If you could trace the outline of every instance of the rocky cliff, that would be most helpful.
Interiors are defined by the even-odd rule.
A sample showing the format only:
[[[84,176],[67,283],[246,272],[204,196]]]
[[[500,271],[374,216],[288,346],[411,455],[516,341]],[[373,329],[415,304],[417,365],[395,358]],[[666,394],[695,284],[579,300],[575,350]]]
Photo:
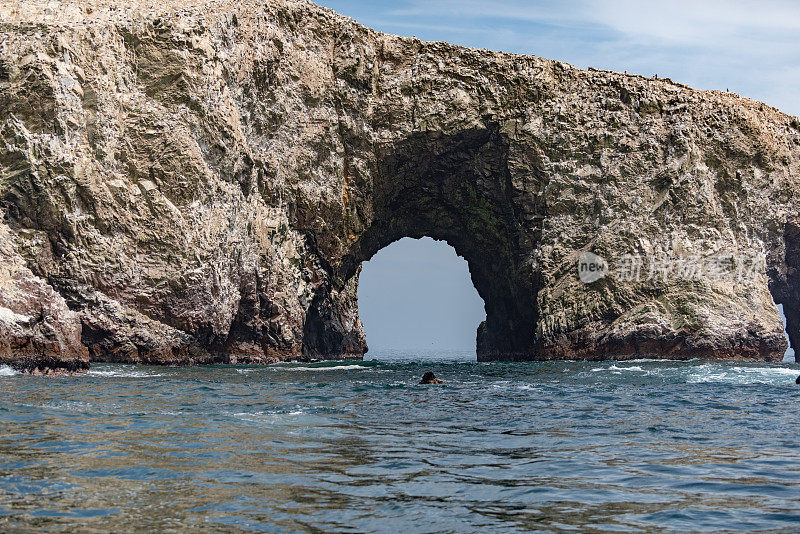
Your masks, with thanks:
[[[789,333],[800,347],[800,123],[765,105],[730,93],[697,91],[673,82],[577,68],[557,61],[472,49],[381,34],[309,2],[290,0],[131,0],[118,7],[111,1],[6,0],[0,10],[0,362],[22,367],[79,368],[91,360],[147,363],[270,362],[287,359],[361,357],[367,349],[356,300],[360,264],[398,238],[428,236],[449,242],[469,263],[473,283],[485,302],[487,318],[477,331],[479,359],[594,359],[642,357],[780,359],[786,347],[776,301],[786,307]],[[601,276],[579,277],[578,264],[589,257]]]

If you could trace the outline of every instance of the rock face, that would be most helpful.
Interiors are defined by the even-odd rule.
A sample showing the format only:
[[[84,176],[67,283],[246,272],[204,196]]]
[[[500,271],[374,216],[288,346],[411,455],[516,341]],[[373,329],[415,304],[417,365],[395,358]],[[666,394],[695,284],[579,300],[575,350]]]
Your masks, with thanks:
[[[89,365],[89,353],[81,341],[81,324],[78,314],[69,310],[64,299],[43,280],[32,273],[14,249],[15,238],[6,225],[0,224],[0,364],[9,365],[27,372],[47,372],[55,370],[71,372],[85,370]]]
[[[367,350],[356,299],[360,264],[398,238],[427,236],[449,242],[469,263],[473,283],[485,302],[487,318],[477,331],[479,359],[738,358],[780,360],[786,347],[776,302],[785,305],[790,336],[800,347],[800,123],[763,104],[728,93],[697,91],[669,81],[574,68],[558,61],[470,49],[381,34],[309,2],[289,0],[129,0],[120,8],[111,1],[6,0],[0,7],[0,147],[1,273],[0,298],[0,362],[58,358],[67,365],[92,360],[160,363],[269,362],[293,358],[359,358]],[[605,276],[583,283],[577,265],[588,252],[606,260]]]

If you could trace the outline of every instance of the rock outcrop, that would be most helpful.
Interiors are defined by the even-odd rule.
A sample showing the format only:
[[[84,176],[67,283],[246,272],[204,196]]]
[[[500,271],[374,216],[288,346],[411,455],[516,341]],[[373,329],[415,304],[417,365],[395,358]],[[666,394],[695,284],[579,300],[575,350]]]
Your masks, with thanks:
[[[437,378],[433,372],[427,370],[418,384],[423,385],[440,385],[444,383],[443,381]]]
[[[14,236],[5,225],[0,224],[0,365],[10,365],[20,370],[33,373],[83,371],[89,367],[89,353],[81,341],[81,324],[78,314],[70,311],[63,297],[45,282],[30,271],[21,257],[16,253]]]
[[[367,349],[356,300],[360,264],[398,238],[428,236],[448,242],[468,261],[474,285],[485,302],[487,318],[477,331],[479,359],[737,358],[779,360],[787,347],[776,302],[785,305],[790,337],[800,346],[800,125],[797,119],[735,94],[694,90],[674,82],[571,67],[558,61],[472,49],[381,34],[323,8],[298,0],[129,0],[120,7],[110,0],[6,0],[0,7],[0,208],[3,224],[0,289],[0,361],[29,366],[56,358],[68,367],[92,360],[159,363],[266,362],[299,358],[359,358]],[[588,252],[604,259],[609,269],[588,284],[579,277],[577,264]]]

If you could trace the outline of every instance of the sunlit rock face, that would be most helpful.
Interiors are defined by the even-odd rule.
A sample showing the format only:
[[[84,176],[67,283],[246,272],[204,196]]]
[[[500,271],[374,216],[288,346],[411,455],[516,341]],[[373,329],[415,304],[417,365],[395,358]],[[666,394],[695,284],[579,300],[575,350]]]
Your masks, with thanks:
[[[49,310],[62,344],[47,352],[18,348],[39,335],[14,322],[28,310],[2,304],[12,285],[2,279],[0,334],[0,362],[52,359],[158,363],[269,362],[299,358],[360,358],[367,349],[356,301],[359,265],[398,238],[427,236],[448,241],[468,262],[475,287],[486,303],[487,320],[478,328],[477,351],[481,360],[680,358],[781,359],[787,346],[775,301],[786,306],[789,334],[800,345],[800,228],[797,185],[800,178],[800,123],[766,105],[728,93],[696,91],[673,82],[576,68],[557,61],[476,50],[376,33],[332,12],[303,1],[170,0],[150,2],[7,0],[0,8],[0,202],[3,220],[1,268],[13,261],[42,286],[13,285]],[[606,261],[604,276],[586,282],[577,265],[586,252]],[[1,344],[14,331],[14,344]]]

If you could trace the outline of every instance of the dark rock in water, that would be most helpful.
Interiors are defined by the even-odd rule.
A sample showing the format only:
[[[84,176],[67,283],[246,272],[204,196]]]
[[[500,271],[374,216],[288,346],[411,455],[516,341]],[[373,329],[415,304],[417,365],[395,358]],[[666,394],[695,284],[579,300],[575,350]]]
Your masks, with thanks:
[[[800,384],[800,376],[798,376],[798,378],[796,380],[796,384]]]
[[[444,382],[440,380],[435,376],[433,372],[429,371],[423,374],[423,376],[419,384],[425,384],[423,385],[434,384],[443,384]]]
[[[21,262],[16,278],[0,281],[0,360],[28,368],[82,368],[91,360],[142,363],[271,363],[280,360],[362,358],[367,349],[356,298],[361,263],[402,237],[446,239],[467,262],[488,316],[477,332],[478,360],[725,358],[781,361],[787,345],[776,303],[783,303],[792,345],[800,347],[800,130],[797,120],[766,105],[729,93],[696,90],[665,80],[576,68],[558,61],[467,48],[378,33],[313,3],[295,0],[126,0],[111,10],[107,0],[74,0],[57,9],[39,0],[1,0],[0,51],[0,245]]]

